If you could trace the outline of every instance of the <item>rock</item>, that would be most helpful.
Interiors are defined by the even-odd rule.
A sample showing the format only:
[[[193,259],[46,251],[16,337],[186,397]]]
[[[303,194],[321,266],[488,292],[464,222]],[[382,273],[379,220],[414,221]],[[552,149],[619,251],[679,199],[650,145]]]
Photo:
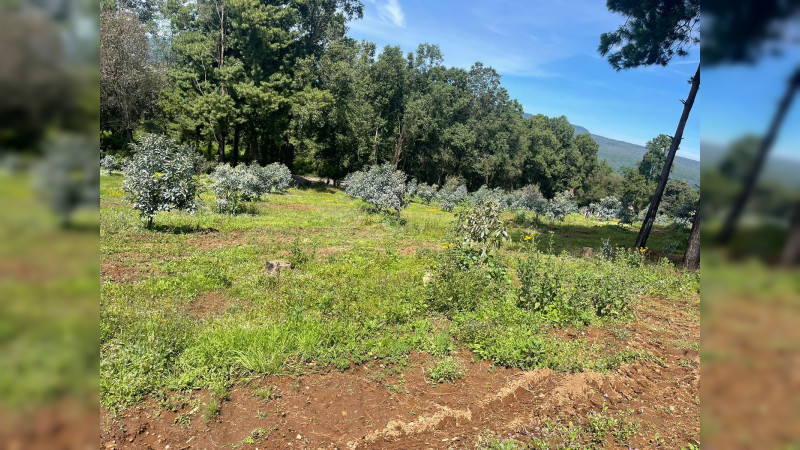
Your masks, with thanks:
[[[266,275],[279,275],[282,271],[291,269],[291,263],[284,261],[276,260],[266,261]]]
[[[583,247],[582,250],[582,256],[585,257],[591,257],[593,254],[594,250],[590,247]]]

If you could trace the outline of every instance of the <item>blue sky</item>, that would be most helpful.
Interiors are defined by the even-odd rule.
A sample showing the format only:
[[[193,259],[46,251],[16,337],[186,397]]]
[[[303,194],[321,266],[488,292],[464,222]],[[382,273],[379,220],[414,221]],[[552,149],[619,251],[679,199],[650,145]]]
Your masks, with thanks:
[[[800,50],[795,49],[777,58],[763,58],[756,66],[742,65],[703,70],[702,83],[705,87],[705,101],[702,106],[701,122],[702,132],[702,140],[724,145],[748,133],[764,135],[774,115],[777,104],[783,96],[792,70],[800,60]],[[800,95],[796,95],[793,103],[780,130],[771,155],[800,159]]]
[[[625,20],[620,16],[609,13],[603,1],[595,0],[550,1],[546,2],[476,1],[364,0],[364,19],[350,23],[349,36],[374,42],[380,47],[397,44],[406,52],[414,50],[419,43],[439,44],[447,65],[468,68],[476,61],[492,66],[502,75],[502,81],[512,97],[520,101],[526,112],[547,114],[551,116],[566,115],[573,124],[584,126],[593,133],[642,145],[660,133],[673,135],[683,107],[679,100],[687,96],[689,89],[687,81],[696,71],[700,49],[694,49],[688,57],[674,61],[669,67],[649,67],[616,72],[596,51],[601,33],[615,29]],[[704,99],[704,78],[687,126],[679,155],[699,159],[700,127],[699,113]]]

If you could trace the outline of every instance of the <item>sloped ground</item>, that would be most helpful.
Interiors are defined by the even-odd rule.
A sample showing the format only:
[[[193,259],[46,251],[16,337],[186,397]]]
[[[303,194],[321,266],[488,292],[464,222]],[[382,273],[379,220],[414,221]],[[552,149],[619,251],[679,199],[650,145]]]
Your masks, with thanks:
[[[699,440],[699,305],[682,304],[651,298],[639,306],[637,321],[626,325],[583,330],[561,331],[564,339],[583,337],[610,347],[627,347],[649,351],[654,358],[634,362],[612,372],[554,373],[549,370],[524,371],[494,367],[488,361],[474,362],[466,349],[456,356],[465,363],[466,375],[455,383],[432,384],[426,374],[434,358],[423,354],[413,353],[407,365],[383,367],[379,360],[342,372],[334,370],[304,376],[259,378],[237,385],[214,416],[205,415],[210,393],[203,391],[174,394],[166,404],[151,400],[122,412],[117,418],[106,412],[102,421],[101,448],[166,448],[175,449],[233,447],[244,448],[469,448],[498,445],[497,438],[512,439],[521,444],[531,442],[530,434],[551,443],[555,449],[563,443],[564,433],[542,430],[543,423],[570,424],[585,430],[573,441],[588,446],[647,448],[677,448]],[[598,443],[587,428],[592,412],[620,419]],[[623,445],[614,433],[626,427],[635,431]]]

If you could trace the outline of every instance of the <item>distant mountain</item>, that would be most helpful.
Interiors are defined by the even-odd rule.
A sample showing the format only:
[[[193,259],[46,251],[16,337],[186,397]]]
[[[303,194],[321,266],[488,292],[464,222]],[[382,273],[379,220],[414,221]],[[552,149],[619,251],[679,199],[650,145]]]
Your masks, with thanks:
[[[796,175],[800,172],[800,160],[787,158],[778,156],[768,156],[764,166],[762,175],[758,178],[761,180],[770,180],[779,181],[792,188],[800,188],[800,176]],[[728,151],[726,147],[712,143],[706,142],[701,142],[701,149],[702,169],[709,169],[718,166]]]
[[[573,124],[575,135],[589,133],[599,146],[598,159],[601,160],[605,159],[610,166],[617,171],[623,167],[637,167],[647,149],[643,146],[609,138],[592,133],[584,127]],[[682,178],[688,181],[692,186],[696,185],[700,185],[700,162],[680,156],[676,156],[673,165],[673,169],[670,178]],[[530,114],[524,113],[525,118],[532,116]]]

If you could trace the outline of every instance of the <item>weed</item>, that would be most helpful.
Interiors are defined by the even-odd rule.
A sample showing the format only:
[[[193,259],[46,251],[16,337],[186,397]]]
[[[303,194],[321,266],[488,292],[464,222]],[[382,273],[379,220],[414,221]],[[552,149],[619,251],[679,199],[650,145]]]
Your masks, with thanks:
[[[465,376],[466,372],[464,365],[457,359],[452,357],[448,357],[438,361],[435,365],[429,368],[429,379],[435,383],[440,383],[449,382],[453,383],[457,380]]]
[[[206,422],[210,422],[216,418],[219,414],[221,407],[219,402],[212,399],[206,404],[206,406],[203,411],[203,417]]]

